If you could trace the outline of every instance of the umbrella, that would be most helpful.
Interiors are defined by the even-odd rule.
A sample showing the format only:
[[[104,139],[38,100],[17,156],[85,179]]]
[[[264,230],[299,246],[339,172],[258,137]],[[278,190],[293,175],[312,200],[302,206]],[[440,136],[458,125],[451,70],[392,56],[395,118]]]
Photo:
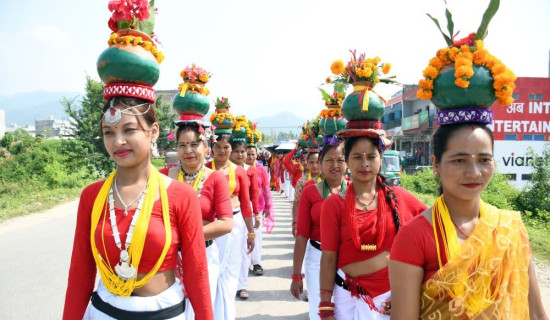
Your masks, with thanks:
[[[280,151],[284,151],[288,150],[289,151],[295,149],[296,145],[295,143],[286,142],[281,144],[274,150]]]

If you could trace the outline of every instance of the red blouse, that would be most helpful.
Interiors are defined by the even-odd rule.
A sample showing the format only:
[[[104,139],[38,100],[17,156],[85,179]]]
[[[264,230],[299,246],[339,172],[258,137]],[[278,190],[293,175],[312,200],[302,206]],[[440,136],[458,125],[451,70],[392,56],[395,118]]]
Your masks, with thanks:
[[[300,165],[292,162],[292,159],[297,152],[297,149],[294,149],[283,158],[283,164],[287,171],[288,171],[292,178],[291,183],[292,187],[295,188],[297,182],[302,175],[302,171],[300,169]]]
[[[347,224],[347,218],[345,214],[345,201],[340,194],[334,194],[325,199],[323,204],[321,216],[321,244],[322,250],[334,251],[338,251],[338,267],[342,267],[351,263],[365,260],[373,257],[384,251],[390,251],[396,232],[392,211],[385,212],[386,223],[385,238],[382,246],[375,251],[362,251],[356,248],[350,235]],[[401,225],[402,225],[427,208],[427,207],[406,190],[400,187],[390,187],[394,192],[398,202],[398,212]],[[377,233],[375,222],[376,219],[372,219],[372,215],[376,214],[378,209],[368,211],[356,209],[357,218],[360,226],[359,233],[370,240],[364,243],[376,243]],[[379,199],[379,201],[387,201],[384,199]]]
[[[297,234],[309,239],[316,241],[321,241],[321,231],[320,229],[322,204],[324,199],[317,189],[315,184],[310,184],[304,188],[298,203],[297,230]]]
[[[259,189],[257,177],[256,168],[253,166],[247,166],[246,173],[249,179],[249,194],[251,199],[252,205],[252,210],[255,216],[260,214],[259,207]]]
[[[392,250],[390,254],[390,259],[424,268],[424,277],[423,282],[426,282],[433,274],[439,270],[439,265],[433,228],[429,221],[422,215],[418,215],[411,220],[401,228],[398,234],[395,238]],[[442,261],[443,265],[447,263],[446,255],[442,254]],[[444,251],[443,245],[442,250]]]
[[[198,199],[194,190],[190,187],[178,181],[172,181],[167,190],[172,237],[171,245],[159,271],[175,269],[178,256],[178,248],[181,248],[184,286],[195,288],[188,291],[189,298],[198,317],[202,319],[213,319],[212,308],[209,289],[206,254],[204,248],[204,239],[202,223],[199,213],[200,208]],[[80,200],[66,295],[63,319],[82,319],[94,288],[97,270],[90,243],[91,215],[94,202],[105,180],[90,185],[83,190]],[[154,204],[147,232],[142,258],[138,269],[138,273],[145,273],[151,270],[158,260],[164,245],[165,237],[161,202],[159,198]],[[109,219],[109,205],[106,203],[107,211],[100,218],[95,237],[98,250],[102,257],[106,257],[112,268],[119,262],[119,250],[115,244]],[[123,209],[115,208],[117,225],[119,229],[121,241],[124,243],[135,210],[129,210],[127,216],[122,215]],[[102,238],[104,239],[107,255],[103,249]]]
[[[243,167],[237,166],[235,165],[236,186],[232,195],[239,196],[240,206],[243,218],[253,217],[253,213],[250,205],[249,184],[249,179]],[[212,161],[205,164],[208,168],[212,168]],[[229,181],[229,176],[226,174],[226,181]]]
[[[233,218],[231,202],[227,180],[225,178],[222,172],[214,171],[210,175],[204,182],[201,192],[199,197],[203,220],[212,222],[217,218]]]

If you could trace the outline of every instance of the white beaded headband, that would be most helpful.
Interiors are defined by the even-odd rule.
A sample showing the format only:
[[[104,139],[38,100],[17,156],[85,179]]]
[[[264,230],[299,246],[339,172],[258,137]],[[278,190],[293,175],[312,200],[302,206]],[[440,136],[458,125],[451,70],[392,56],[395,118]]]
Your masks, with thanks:
[[[145,114],[149,111],[151,107],[151,103],[145,103],[133,106],[128,107],[124,109],[115,108],[114,104],[115,100],[114,97],[110,103],[110,107],[104,112],[103,116],[106,123],[110,125],[114,125],[118,123],[121,119],[122,113],[130,115],[134,115],[139,116]],[[144,105],[148,105],[148,107],[145,111],[140,113],[134,113],[129,111]]]

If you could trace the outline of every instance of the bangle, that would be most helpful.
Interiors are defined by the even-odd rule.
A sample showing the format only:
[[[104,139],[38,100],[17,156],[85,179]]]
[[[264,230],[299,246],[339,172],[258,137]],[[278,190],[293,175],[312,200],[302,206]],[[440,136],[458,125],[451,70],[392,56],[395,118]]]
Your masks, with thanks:
[[[330,307],[326,306],[328,307],[319,307],[319,311],[333,311],[334,309],[334,307]]]
[[[300,275],[292,274],[291,277],[293,281],[302,281],[303,279],[302,275]]]
[[[335,304],[333,302],[329,301],[320,301],[319,306],[320,307],[330,307],[334,308]]]
[[[248,233],[247,237],[249,238],[247,239],[255,239],[256,235],[256,234],[252,232],[253,233]]]
[[[324,311],[319,311],[318,315],[320,319],[322,319],[330,317],[335,315],[334,311],[332,310],[322,310]]]

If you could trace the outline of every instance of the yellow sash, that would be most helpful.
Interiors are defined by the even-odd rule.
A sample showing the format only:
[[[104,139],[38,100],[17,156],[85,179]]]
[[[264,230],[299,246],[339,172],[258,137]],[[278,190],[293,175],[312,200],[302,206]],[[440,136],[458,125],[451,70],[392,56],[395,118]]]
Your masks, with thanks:
[[[230,160],[229,163],[228,167],[229,175],[229,182],[228,180],[229,188],[229,194],[232,195],[236,187],[236,181],[235,164],[233,164]],[[212,161],[212,169],[216,171],[215,162],[216,161]]]
[[[172,237],[167,193],[163,178],[156,168],[152,167],[147,183],[148,185],[141,213],[136,223],[131,244],[127,249],[130,257],[130,263],[138,270],[139,265],[142,255],[150,219],[157,192],[159,189],[161,200],[166,239],[162,252],[155,266],[142,278],[138,281],[136,278],[125,281],[118,277],[108,262],[108,257],[103,258],[98,251],[96,245],[95,233],[101,216],[103,215],[103,226],[105,226],[105,222],[107,215],[107,207],[106,203],[111,186],[116,173],[116,170],[107,178],[99,192],[94,202],[91,218],[91,226],[90,239],[92,252],[98,269],[104,284],[109,291],[118,296],[129,297],[135,288],[139,288],[146,284],[156,273],[162,264],[170,246]],[[107,256],[107,251],[105,245],[104,235],[102,235],[102,243],[104,252]]]
[[[311,173],[308,173],[308,176],[306,181],[308,181],[312,180],[312,176]],[[317,177],[316,182],[321,182],[322,180],[320,173]]]
[[[529,282],[528,269],[531,258],[528,235],[518,212],[501,210],[481,201],[480,206],[481,215],[476,227],[467,239],[455,249],[445,247],[448,262],[442,267],[422,286],[421,303],[421,319],[528,319],[528,300]],[[442,198],[437,200],[434,207],[444,205]],[[442,254],[440,244],[437,244],[439,253]],[[446,237],[452,242],[451,235]],[[440,223],[434,220],[434,226]]]
[[[197,176],[193,185],[193,189],[196,191],[197,191],[200,184],[200,182],[205,172],[205,170],[203,167],[199,172]],[[178,175],[178,181],[183,182],[184,182],[183,176],[183,172],[180,168]]]

